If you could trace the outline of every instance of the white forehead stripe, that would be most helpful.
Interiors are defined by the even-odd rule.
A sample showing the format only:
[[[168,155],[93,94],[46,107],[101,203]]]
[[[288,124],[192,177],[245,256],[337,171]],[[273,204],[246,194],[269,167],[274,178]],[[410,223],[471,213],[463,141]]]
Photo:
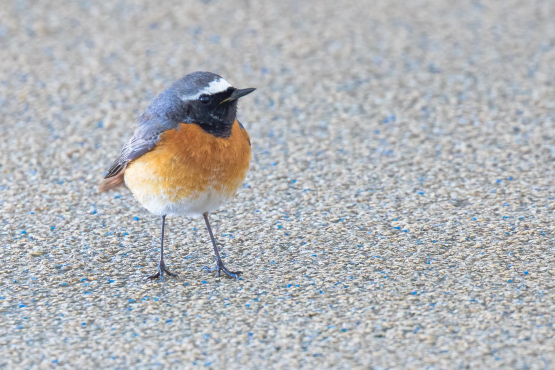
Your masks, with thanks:
[[[213,94],[225,91],[226,90],[231,86],[225,79],[221,78],[219,79],[211,82],[208,87],[205,88],[203,93],[209,94]]]
[[[184,101],[187,100],[194,100],[198,99],[201,95],[205,94],[210,95],[225,91],[232,86],[224,79],[219,77],[219,79],[212,81],[208,86],[201,90],[197,94],[191,95],[185,95],[180,98]]]

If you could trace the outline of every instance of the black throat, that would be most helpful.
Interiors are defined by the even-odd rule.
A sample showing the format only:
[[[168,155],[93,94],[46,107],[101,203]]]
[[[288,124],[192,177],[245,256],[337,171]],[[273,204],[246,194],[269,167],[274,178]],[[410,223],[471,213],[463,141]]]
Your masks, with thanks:
[[[196,104],[192,106],[192,114],[189,115],[191,123],[198,125],[203,131],[217,137],[226,138],[231,136],[233,125],[236,119],[237,111],[237,101],[225,102],[221,102],[230,96],[232,91],[229,91],[214,95],[210,104],[206,105],[197,102]]]
[[[205,132],[217,137],[223,138],[227,138],[231,136],[232,130],[233,122],[222,121],[216,124],[211,124],[195,122],[192,123],[197,125]]]

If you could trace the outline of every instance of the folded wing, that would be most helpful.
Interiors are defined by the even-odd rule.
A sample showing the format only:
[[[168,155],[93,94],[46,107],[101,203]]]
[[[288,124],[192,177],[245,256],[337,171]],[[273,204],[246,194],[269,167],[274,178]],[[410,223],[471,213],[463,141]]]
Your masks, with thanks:
[[[126,167],[127,163],[147,152],[155,146],[158,140],[160,134],[157,133],[149,137],[143,137],[134,135],[125,145],[119,155],[109,168],[105,178],[106,179],[116,176],[120,171]]]
[[[162,132],[167,130],[173,128],[171,124],[161,124],[155,120],[151,120],[148,115],[144,114],[139,118],[139,126],[132,137],[124,146],[119,156],[114,161],[109,168],[102,182],[99,187],[99,191],[103,192],[124,183],[124,172],[128,163],[146,153],[156,145]]]

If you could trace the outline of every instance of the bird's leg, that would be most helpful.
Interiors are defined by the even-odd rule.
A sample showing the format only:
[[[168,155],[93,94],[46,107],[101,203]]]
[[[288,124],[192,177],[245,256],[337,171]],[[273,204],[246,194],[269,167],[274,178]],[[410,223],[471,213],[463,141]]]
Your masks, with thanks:
[[[158,272],[148,277],[148,279],[154,280],[155,279],[160,278],[161,281],[163,281],[163,274],[165,273],[168,275],[173,277],[177,277],[177,274],[176,274],[169,272],[165,265],[164,261],[163,246],[164,237],[165,221],[166,216],[164,214],[162,217],[161,233],[160,250],[160,260],[158,266]]]
[[[203,268],[210,272],[217,271],[217,276],[220,277],[220,271],[222,271],[228,276],[232,278],[238,279],[240,274],[243,272],[239,271],[234,272],[230,271],[225,267],[218,251],[217,246],[208,218],[208,213],[204,213],[203,216],[213,245],[214,251],[216,258],[216,266],[212,268],[206,266]]]

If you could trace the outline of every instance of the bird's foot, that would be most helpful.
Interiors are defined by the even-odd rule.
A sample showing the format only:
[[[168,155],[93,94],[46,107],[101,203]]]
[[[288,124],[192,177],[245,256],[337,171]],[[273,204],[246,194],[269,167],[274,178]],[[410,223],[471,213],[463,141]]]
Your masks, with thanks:
[[[222,271],[229,277],[235,279],[239,279],[239,275],[243,273],[240,271],[232,272],[234,271],[229,271],[224,265],[222,261],[218,261],[214,267],[210,268],[208,266],[204,266],[203,269],[209,272],[217,271],[217,277],[220,277],[220,271]]]
[[[158,266],[158,272],[148,277],[147,279],[152,280],[159,278],[162,282],[164,279],[164,273],[171,277],[177,277],[178,275],[174,273],[171,273],[166,267],[163,261],[161,261]]]

